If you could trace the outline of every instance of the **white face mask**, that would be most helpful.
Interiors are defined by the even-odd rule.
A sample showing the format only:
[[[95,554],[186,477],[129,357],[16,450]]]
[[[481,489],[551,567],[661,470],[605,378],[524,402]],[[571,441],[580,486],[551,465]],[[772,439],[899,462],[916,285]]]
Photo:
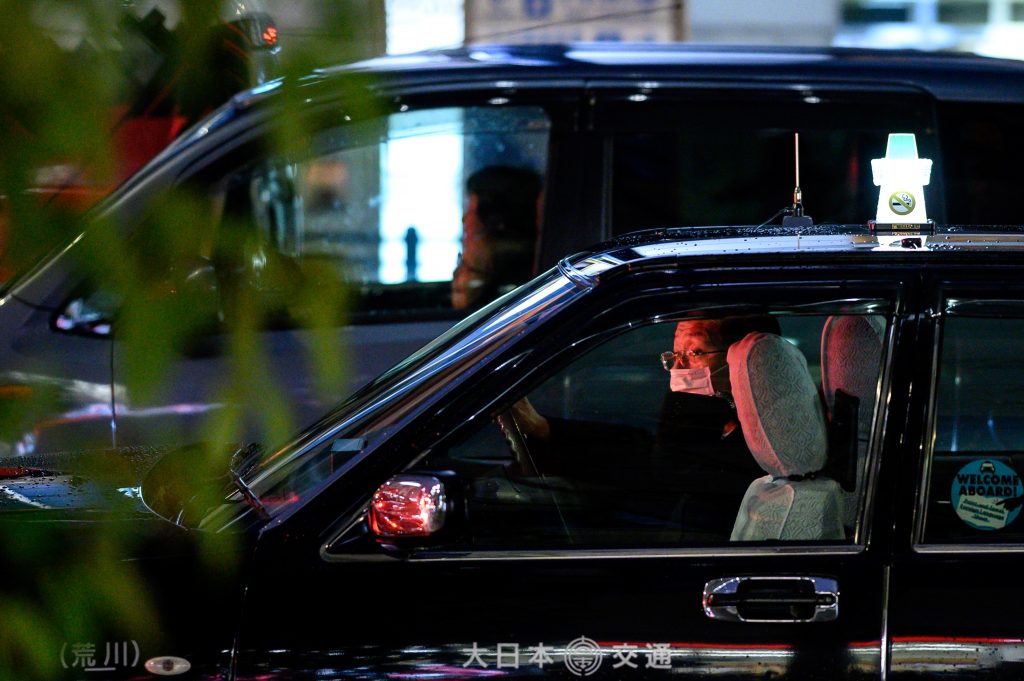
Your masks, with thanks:
[[[678,392],[710,396],[715,395],[711,380],[711,372],[709,366],[700,368],[679,368],[670,370],[670,389],[674,392]]]
[[[719,394],[715,389],[712,380],[712,373],[710,367],[703,367],[699,368],[679,368],[670,370],[670,391],[709,396],[715,396]],[[727,369],[727,364],[716,370],[716,374]]]

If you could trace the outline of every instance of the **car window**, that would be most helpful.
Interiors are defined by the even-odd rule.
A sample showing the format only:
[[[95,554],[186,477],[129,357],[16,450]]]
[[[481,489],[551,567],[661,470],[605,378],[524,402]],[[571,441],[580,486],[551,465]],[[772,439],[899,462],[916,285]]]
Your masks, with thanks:
[[[778,315],[715,319],[690,318],[635,326],[574,357],[487,423],[433,450],[417,469],[454,471],[460,480],[468,525],[466,548],[485,550],[674,547],[747,544],[768,541],[852,543],[864,497],[869,438],[873,422],[887,320],[881,315]]]
[[[1024,543],[1024,520],[1019,519],[1024,496],[1024,488],[1020,476],[1024,469],[1024,378],[1019,359],[1019,340],[1024,332],[1024,316],[1018,308],[1009,316],[950,316],[943,320],[934,401],[934,443],[928,463],[927,492],[923,516],[923,542],[928,543]]]
[[[287,178],[258,170],[251,179],[253,194],[264,205],[259,226],[282,252],[300,261],[325,264],[353,285],[354,321],[398,321],[457,315],[480,306],[533,277],[550,125],[544,110],[536,107],[451,107],[438,109],[410,110],[325,131],[315,141],[316,155],[294,163]],[[271,209],[279,202],[294,213],[291,219],[279,220]],[[288,186],[282,193],[277,186],[278,179],[286,179]]]
[[[944,160],[947,186],[957,188],[945,197],[948,208],[947,222],[951,224],[1014,224],[1020,221],[1019,213],[1010,202],[1001,201],[998,197],[1010,195],[1016,190],[1014,160],[1024,155],[1024,134],[1016,123],[1024,113],[1024,106],[1017,104],[996,104],[976,102],[940,102],[938,106],[940,135]]]
[[[606,102],[599,115],[599,124],[610,130],[613,138],[612,228],[615,235],[638,229],[670,226],[759,224],[790,203],[795,180],[793,133],[800,133],[801,185],[805,209],[819,223],[861,223],[875,212],[878,191],[872,181],[871,159],[884,157],[889,132],[914,132],[922,157],[936,159],[936,171],[926,191],[935,217],[942,219],[941,182],[941,168],[930,103],[915,95],[839,94],[809,89],[800,94],[763,96],[744,94],[695,95],[679,100],[654,92]]]
[[[133,235],[134,250],[152,255],[146,271],[166,273],[167,289],[190,291],[209,319],[206,330],[225,320],[225,291],[239,285],[265,302],[274,326],[295,324],[289,315],[292,294],[308,284],[343,282],[348,285],[348,321],[355,324],[456,319],[535,277],[542,198],[547,168],[550,121],[543,109],[526,105],[408,110],[327,129],[314,136],[311,155],[274,157],[251,163],[204,188],[186,187],[194,205],[182,222],[190,233],[172,248],[159,240],[162,232],[145,226]],[[62,332],[107,335],[120,303],[105,292],[95,295],[91,288],[67,302],[54,324]]]

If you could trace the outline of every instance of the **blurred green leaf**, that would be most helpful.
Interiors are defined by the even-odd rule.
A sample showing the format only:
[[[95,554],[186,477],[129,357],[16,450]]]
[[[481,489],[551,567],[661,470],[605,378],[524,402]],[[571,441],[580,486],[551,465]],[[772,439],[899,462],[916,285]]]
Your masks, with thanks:
[[[345,379],[345,349],[337,346],[337,328],[344,321],[348,292],[338,269],[322,263],[294,263],[266,248],[250,217],[235,215],[224,202],[224,187],[186,185],[144,207],[136,229],[100,219],[86,209],[123,180],[132,117],[158,116],[187,125],[196,121],[250,82],[252,59],[226,42],[220,2],[168,2],[161,6],[180,18],[176,27],[140,34],[148,19],[134,14],[133,3],[104,0],[0,0],[6,28],[0,42],[0,264],[2,274],[23,270],[46,253],[75,238],[83,295],[98,290],[113,304],[113,348],[124,374],[113,377],[126,405],[148,402],[183,379],[178,368],[201,351],[221,354],[230,370],[212,397],[224,407],[212,411],[203,428],[207,463],[191,472],[198,479],[218,481],[224,475],[225,445],[253,439],[272,444],[288,439],[298,424],[272,367],[264,331],[282,325],[303,328],[320,397],[336,396]],[[130,521],[97,514],[78,544],[27,510],[4,516],[0,531],[4,565],[11,578],[0,589],[0,621],[11,624],[0,639],[0,679],[52,678],[60,674],[61,646],[92,640],[109,631],[128,631],[135,640],[155,636],[161,626],[148,583],[129,556],[139,548]],[[383,3],[346,2],[323,8],[318,34],[281,51],[280,73],[287,78],[271,152],[280,173],[309,150],[309,126],[318,123],[303,113],[305,90],[298,77],[321,65],[363,56],[365,26],[383,26]],[[0,431],[8,442],[33,432],[38,414],[61,414],[68,409],[65,385],[41,368],[32,387],[12,381],[0,386]],[[223,577],[236,570],[234,538],[199,535],[196,550],[212,573]],[[355,90],[346,102],[344,114],[357,119],[376,113],[377,104]],[[146,61],[151,52],[160,56],[154,67]],[[112,482],[118,471],[99,471]],[[93,337],[96,348],[111,341]]]

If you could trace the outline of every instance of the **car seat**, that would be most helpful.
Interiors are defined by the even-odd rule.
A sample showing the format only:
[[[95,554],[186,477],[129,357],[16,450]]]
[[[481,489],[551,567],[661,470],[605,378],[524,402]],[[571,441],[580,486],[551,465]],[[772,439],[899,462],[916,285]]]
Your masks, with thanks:
[[[837,482],[820,474],[827,461],[827,431],[822,406],[802,352],[776,334],[752,333],[728,348],[728,359],[733,395],[742,431],[750,452],[767,475],[753,481],[744,495],[731,534],[731,541],[798,540],[843,539],[845,534],[841,520],[842,492]]]
[[[822,389],[834,437],[830,440],[830,457],[846,456],[847,461],[836,461],[836,465],[828,468],[845,490],[843,515],[844,525],[853,528],[864,476],[880,368],[885,322],[882,316],[847,315],[830,317],[824,322],[821,341],[821,374]]]

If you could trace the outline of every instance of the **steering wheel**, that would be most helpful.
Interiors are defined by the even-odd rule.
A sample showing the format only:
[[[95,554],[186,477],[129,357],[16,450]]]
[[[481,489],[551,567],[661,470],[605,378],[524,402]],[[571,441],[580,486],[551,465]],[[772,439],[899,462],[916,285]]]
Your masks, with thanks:
[[[522,475],[532,477],[541,477],[530,455],[525,436],[519,426],[511,409],[502,412],[495,417],[495,421],[506,441],[512,453],[518,472]]]
[[[495,421],[505,438],[513,455],[515,463],[514,468],[516,473],[528,480],[510,481],[514,485],[518,484],[546,491],[557,516],[561,529],[570,545],[574,543],[574,538],[561,508],[555,488],[551,483],[556,479],[544,477],[537,468],[529,451],[524,433],[520,427],[512,408],[502,412],[495,417]]]

